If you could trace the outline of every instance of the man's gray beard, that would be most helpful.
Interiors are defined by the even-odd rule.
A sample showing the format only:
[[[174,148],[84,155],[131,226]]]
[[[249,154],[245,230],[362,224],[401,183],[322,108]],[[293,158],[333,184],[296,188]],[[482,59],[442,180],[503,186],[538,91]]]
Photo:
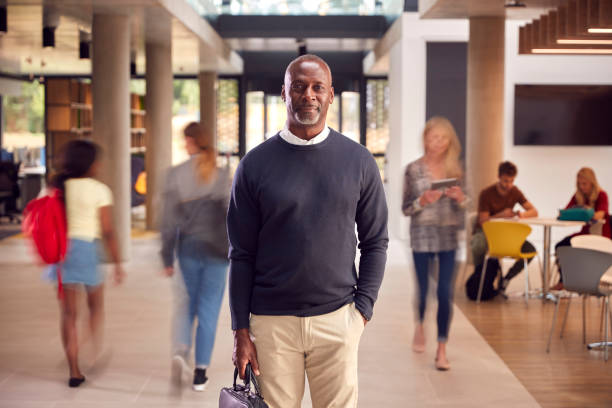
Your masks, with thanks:
[[[302,118],[298,112],[294,115],[297,121],[302,125],[312,125],[316,124],[319,120],[320,116],[320,112],[317,112],[315,115],[309,118]]]

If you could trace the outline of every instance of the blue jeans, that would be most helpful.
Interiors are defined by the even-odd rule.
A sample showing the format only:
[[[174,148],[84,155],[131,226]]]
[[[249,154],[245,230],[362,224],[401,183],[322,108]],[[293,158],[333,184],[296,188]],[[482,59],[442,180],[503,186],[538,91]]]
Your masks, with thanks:
[[[178,259],[188,298],[185,310],[179,311],[177,326],[177,341],[181,347],[188,351],[191,347],[194,320],[197,316],[197,325],[195,339],[195,363],[197,368],[205,368],[209,366],[215,338],[220,307],[224,293],[226,282],[228,264],[227,260],[211,257],[205,254],[201,246],[194,242],[184,241],[179,244],[178,251]]]
[[[439,261],[439,274],[437,291],[438,305],[437,317],[438,333],[438,342],[446,342],[448,335],[452,311],[452,287],[455,264],[455,250],[450,251],[435,252],[413,252],[413,256],[419,289],[418,304],[419,322],[423,322],[425,313],[429,279],[429,264],[437,254]]]

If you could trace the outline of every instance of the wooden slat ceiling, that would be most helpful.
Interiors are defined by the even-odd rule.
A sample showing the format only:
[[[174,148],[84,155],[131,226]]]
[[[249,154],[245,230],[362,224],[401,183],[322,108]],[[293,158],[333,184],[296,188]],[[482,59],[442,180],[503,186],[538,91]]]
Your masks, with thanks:
[[[504,5],[508,0],[425,0],[420,10],[422,18],[465,18],[487,16],[504,16],[510,19],[528,20],[534,18],[555,8],[561,4],[563,0],[520,0],[527,6],[519,8],[505,8]]]
[[[523,54],[540,53],[553,54],[557,53],[568,54],[612,54],[612,0],[568,0],[555,9],[520,28],[519,35],[519,53]],[[594,29],[608,32],[593,33]]]
[[[612,0],[519,0],[526,5],[520,8],[507,8],[503,6],[511,0],[422,0],[420,12],[423,18],[465,18],[495,16],[532,21],[519,29],[519,53],[524,54],[538,53],[555,54],[612,54]]]

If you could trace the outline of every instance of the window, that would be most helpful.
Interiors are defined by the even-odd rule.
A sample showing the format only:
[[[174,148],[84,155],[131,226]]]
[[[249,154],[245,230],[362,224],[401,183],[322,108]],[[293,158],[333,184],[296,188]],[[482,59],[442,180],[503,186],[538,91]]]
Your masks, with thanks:
[[[366,146],[374,156],[376,160],[382,177],[386,181],[384,171],[386,161],[385,156],[387,147],[389,140],[389,106],[390,100],[388,79],[368,79],[366,85]]]

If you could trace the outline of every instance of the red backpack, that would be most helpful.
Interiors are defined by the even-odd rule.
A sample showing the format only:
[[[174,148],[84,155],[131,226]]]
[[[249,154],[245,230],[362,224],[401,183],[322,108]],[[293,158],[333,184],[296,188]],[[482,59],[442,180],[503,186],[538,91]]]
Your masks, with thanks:
[[[23,226],[23,230],[24,234],[32,239],[36,250],[43,262],[47,264],[58,264],[62,262],[66,256],[67,248],[67,224],[64,203],[62,199],[62,192],[55,188],[49,195],[33,200],[27,205],[24,211]],[[62,299],[63,293],[63,288],[61,278],[61,272],[58,265],[57,270],[58,292],[58,297]]]

